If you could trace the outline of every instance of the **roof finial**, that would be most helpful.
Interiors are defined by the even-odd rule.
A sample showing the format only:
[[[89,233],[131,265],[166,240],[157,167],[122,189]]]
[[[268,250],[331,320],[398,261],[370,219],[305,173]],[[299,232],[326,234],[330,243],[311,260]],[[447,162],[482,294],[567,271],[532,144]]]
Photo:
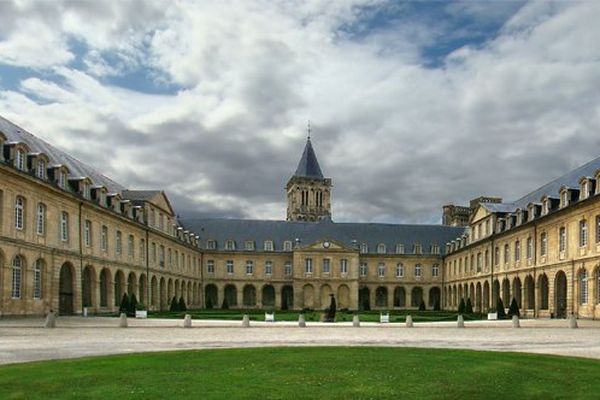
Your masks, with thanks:
[[[310,120],[308,120],[307,129],[307,137],[309,141],[310,139],[311,133],[311,129]]]

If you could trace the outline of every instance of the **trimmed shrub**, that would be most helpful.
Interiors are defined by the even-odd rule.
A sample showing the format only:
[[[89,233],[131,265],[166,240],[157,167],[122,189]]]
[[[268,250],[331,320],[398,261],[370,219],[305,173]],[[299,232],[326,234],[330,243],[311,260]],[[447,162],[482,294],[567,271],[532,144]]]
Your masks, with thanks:
[[[467,298],[467,300],[465,308],[465,314],[473,314],[473,309],[472,305],[471,300],[470,298]]]
[[[173,297],[170,304],[170,310],[171,312],[175,312],[179,311],[179,305],[175,296],[173,296]]]
[[[178,311],[187,311],[187,308],[184,300],[183,297],[180,297],[178,305]]]
[[[510,318],[512,318],[513,315],[520,317],[520,313],[518,305],[516,300],[513,296],[509,309],[508,316]]]
[[[462,314],[461,315],[465,313],[466,307],[464,298],[461,298],[461,300],[459,304],[458,310],[458,314]]]
[[[129,297],[126,292],[125,294],[124,292],[120,306],[119,311],[119,313],[124,313],[128,314],[129,312],[130,305],[129,304]]]
[[[424,311],[426,310],[426,306],[424,301],[422,299],[419,306],[419,311]]]
[[[496,309],[498,319],[504,319],[506,318],[506,314],[505,310],[504,305],[501,298],[499,298],[497,302]]]

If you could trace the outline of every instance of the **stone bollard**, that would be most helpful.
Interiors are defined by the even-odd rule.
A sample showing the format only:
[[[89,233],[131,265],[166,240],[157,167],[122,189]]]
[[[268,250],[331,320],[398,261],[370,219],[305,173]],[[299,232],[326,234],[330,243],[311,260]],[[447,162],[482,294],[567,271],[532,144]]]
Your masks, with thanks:
[[[126,314],[125,313],[121,313],[119,319],[119,327],[122,328],[126,328],[128,327],[128,323]]]
[[[183,327],[186,328],[191,328],[192,326],[192,319],[190,314],[185,314],[184,319]]]
[[[413,326],[413,322],[412,317],[411,315],[407,315],[406,318],[406,327],[408,328],[412,328]]]
[[[47,316],[45,322],[44,327],[47,328],[55,328],[56,326],[56,314],[52,311],[50,311]]]
[[[463,328],[465,327],[464,323],[464,319],[462,314],[459,314],[457,320],[457,327],[459,328]]]
[[[242,323],[242,327],[247,328],[251,327],[250,326],[250,320],[248,314],[244,314]]]
[[[298,325],[299,327],[304,328],[306,327],[306,323],[304,314],[300,314],[299,316]]]
[[[353,316],[353,327],[360,327],[360,320],[358,315],[357,314]]]
[[[569,328],[574,329],[578,328],[578,325],[576,316],[573,314],[572,314],[569,319]]]
[[[513,315],[512,318],[512,322],[513,328],[520,328],[520,321],[518,316],[517,315]]]

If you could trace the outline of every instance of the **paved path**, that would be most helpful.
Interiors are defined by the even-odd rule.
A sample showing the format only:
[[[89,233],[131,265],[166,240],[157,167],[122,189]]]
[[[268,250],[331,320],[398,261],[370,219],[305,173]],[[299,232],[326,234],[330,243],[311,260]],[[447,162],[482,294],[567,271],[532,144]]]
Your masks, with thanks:
[[[253,322],[251,328],[241,328],[241,322],[215,321],[195,321],[192,329],[183,329],[181,320],[129,320],[129,329],[118,328],[118,318],[93,318],[69,317],[58,319],[56,329],[43,329],[43,319],[0,319],[0,364],[123,353],[193,349],[276,346],[400,346],[527,352],[576,356],[600,359],[600,321],[578,320],[580,329],[568,329],[566,320],[521,320],[521,329],[513,329],[511,321],[480,321],[466,322],[466,329],[456,329],[456,323],[415,323],[414,329],[407,328],[402,324],[389,324],[363,323],[360,328],[353,328],[350,323],[325,324],[308,322],[308,328],[298,328],[297,323],[279,322],[273,324]]]

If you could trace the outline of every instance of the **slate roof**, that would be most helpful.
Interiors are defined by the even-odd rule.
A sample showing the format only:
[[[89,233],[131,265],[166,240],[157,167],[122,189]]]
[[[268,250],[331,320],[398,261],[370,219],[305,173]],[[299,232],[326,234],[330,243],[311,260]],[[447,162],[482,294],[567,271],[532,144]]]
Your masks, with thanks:
[[[92,181],[94,185],[102,185],[107,187],[109,193],[121,193],[125,188],[96,170],[66,153],[60,150],[9,121],[0,115],[0,131],[6,135],[8,142],[22,142],[28,145],[32,153],[44,152],[50,159],[50,166],[55,165],[65,165],[69,170],[70,174],[70,178],[79,177],[89,177]]]
[[[313,148],[309,137],[306,144],[302,155],[297,168],[294,174],[295,177],[303,177],[320,179],[324,178],[321,170],[315,153]]]
[[[245,241],[251,240],[256,242],[256,249],[261,250],[265,240],[273,240],[276,252],[282,250],[284,241],[289,240],[294,244],[297,238],[301,240],[301,246],[306,246],[320,240],[331,240],[351,248],[355,239],[358,246],[362,243],[368,243],[369,253],[376,253],[378,243],[386,244],[388,254],[394,254],[397,243],[403,244],[405,248],[405,254],[412,254],[413,244],[421,244],[423,254],[430,254],[431,245],[437,244],[442,255],[445,250],[445,244],[464,233],[465,228],[436,225],[410,225],[367,223],[336,223],[331,221],[309,222],[294,222],[277,220],[217,219],[203,218],[183,218],[180,222],[188,229],[199,235],[205,247],[207,240],[216,240],[218,249],[222,251],[226,240],[235,240],[237,250],[243,249]]]
[[[157,195],[161,194],[161,190],[123,190],[122,195],[123,199],[134,200],[149,201]]]

